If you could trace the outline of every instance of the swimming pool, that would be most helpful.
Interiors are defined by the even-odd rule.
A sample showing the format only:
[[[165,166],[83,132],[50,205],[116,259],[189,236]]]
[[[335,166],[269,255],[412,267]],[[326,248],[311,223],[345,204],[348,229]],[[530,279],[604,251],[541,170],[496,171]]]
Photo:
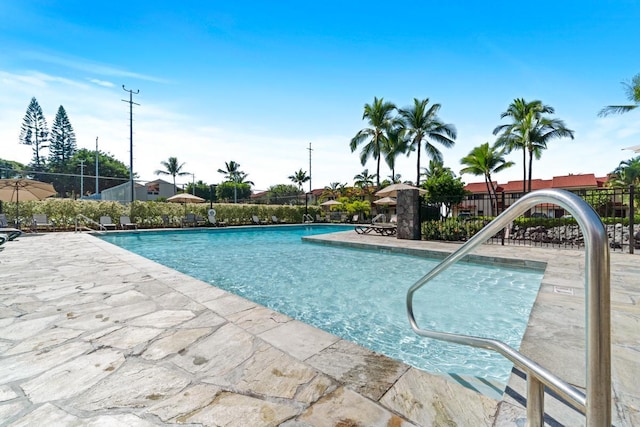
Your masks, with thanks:
[[[100,236],[104,240],[238,295],[386,355],[430,372],[480,377],[506,384],[512,365],[507,360],[492,352],[419,337],[412,332],[408,323],[405,304],[406,293],[409,287],[437,264],[438,260],[381,251],[342,248],[300,241],[302,236],[354,229],[349,226],[274,226],[245,228],[209,229],[169,232],[112,233]],[[543,274],[537,271],[500,268],[475,264],[458,264],[448,270],[416,294],[415,306],[418,320],[423,327],[450,332],[493,337],[518,349]]]

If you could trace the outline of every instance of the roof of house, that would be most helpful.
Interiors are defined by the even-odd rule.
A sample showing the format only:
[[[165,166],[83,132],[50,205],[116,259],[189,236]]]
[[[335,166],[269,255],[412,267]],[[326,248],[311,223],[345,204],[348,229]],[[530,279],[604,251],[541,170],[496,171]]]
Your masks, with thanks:
[[[604,186],[608,179],[607,177],[597,177],[593,174],[578,174],[574,175],[557,176],[547,180],[539,179],[533,179],[531,183],[531,190],[536,190],[550,188],[568,189],[587,188],[599,188]],[[505,184],[498,184],[496,191],[510,193],[523,191],[523,180],[509,181]],[[471,193],[486,193],[486,184],[483,182],[472,183],[466,184],[464,188]]]

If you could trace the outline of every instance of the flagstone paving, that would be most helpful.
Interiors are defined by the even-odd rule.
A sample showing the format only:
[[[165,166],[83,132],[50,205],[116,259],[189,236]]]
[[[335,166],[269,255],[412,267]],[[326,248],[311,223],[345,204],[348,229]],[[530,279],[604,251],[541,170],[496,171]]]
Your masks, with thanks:
[[[458,385],[452,378],[425,373],[133,254],[84,233],[49,233],[24,236],[5,245],[0,255],[0,426],[54,425],[165,426],[272,426],[295,427],[324,426],[464,426],[523,425],[523,407],[511,396],[500,402]],[[547,270],[521,350],[578,386],[584,386],[583,335],[583,263],[579,252],[520,249],[486,246],[479,251],[493,259],[515,257],[547,264]],[[617,426],[640,425],[640,393],[634,378],[640,378],[639,300],[640,296],[638,256],[612,254],[613,290],[614,419]],[[353,232],[322,236],[324,243],[368,245],[450,252],[455,246],[358,235]],[[549,406],[555,417],[569,425],[582,425],[585,417],[552,402]],[[508,386],[523,394],[522,382],[514,374]],[[553,293],[554,285],[572,288],[573,295]]]

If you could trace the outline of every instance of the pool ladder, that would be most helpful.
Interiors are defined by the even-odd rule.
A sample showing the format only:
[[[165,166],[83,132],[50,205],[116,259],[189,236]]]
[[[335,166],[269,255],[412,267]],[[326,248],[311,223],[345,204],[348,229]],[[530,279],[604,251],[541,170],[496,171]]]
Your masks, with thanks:
[[[548,387],[574,406],[586,416],[586,427],[611,426],[611,351],[610,328],[610,266],[608,241],[605,229],[599,217],[590,205],[574,194],[564,190],[551,189],[532,192],[518,200],[457,250],[451,254],[410,288],[407,294],[407,308],[410,324],[416,334],[426,337],[496,351],[508,359],[527,374],[527,418],[529,427],[542,427],[544,423],[544,386]],[[586,394],[577,389],[535,362],[501,341],[487,338],[442,332],[420,328],[415,318],[413,308],[413,294],[439,274],[504,228],[513,220],[540,203],[552,203],[566,209],[577,221],[585,237],[586,345]]]

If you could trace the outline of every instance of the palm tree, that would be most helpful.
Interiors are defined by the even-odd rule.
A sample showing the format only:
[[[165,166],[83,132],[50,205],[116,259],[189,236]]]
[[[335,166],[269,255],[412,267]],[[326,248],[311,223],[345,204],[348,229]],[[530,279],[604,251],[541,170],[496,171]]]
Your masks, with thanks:
[[[294,174],[289,176],[288,178],[297,185],[299,186],[300,191],[302,191],[302,185],[306,182],[310,180],[310,178],[306,173],[306,172],[301,169],[297,171]]]
[[[501,113],[501,118],[510,117],[511,123],[497,126],[493,131],[494,135],[501,133],[496,143],[498,147],[505,147],[505,155],[516,149],[521,149],[523,153],[523,194],[531,190],[532,170],[533,158],[539,159],[543,150],[547,148],[547,144],[551,139],[566,137],[574,138],[573,131],[567,128],[562,120],[546,118],[543,114],[554,114],[554,109],[538,100],[527,102],[521,98],[513,101],[505,112]],[[528,179],[527,176],[527,152],[529,156]]]
[[[451,124],[445,124],[438,118],[437,114],[441,107],[441,104],[434,104],[427,108],[430,99],[419,100],[414,97],[414,106],[399,110],[403,125],[411,139],[410,146],[410,151],[417,150],[417,171],[416,186],[420,186],[420,176],[421,148],[423,140],[425,140],[425,150],[428,156],[432,159],[442,161],[442,153],[429,140],[437,142],[448,148],[454,146],[457,135],[455,126]]]
[[[394,119],[391,115],[396,106],[392,103],[383,101],[383,98],[374,97],[373,104],[365,104],[362,120],[367,119],[371,127],[360,130],[350,142],[351,152],[354,152],[360,144],[369,141],[363,147],[360,154],[360,162],[364,166],[369,157],[373,157],[377,162],[376,176],[378,188],[380,185],[380,159],[387,141],[387,131],[394,125]]]
[[[447,173],[452,172],[450,168],[444,166],[443,160],[430,159],[428,168],[422,168],[421,176],[427,180],[433,177],[437,177],[443,174],[443,173]]]
[[[368,169],[364,169],[361,173],[354,176],[354,186],[362,189],[366,189],[372,186],[376,178],[376,174],[369,175]]]
[[[240,165],[233,160],[229,162],[225,162],[225,169],[218,169],[218,172],[224,174],[225,179],[226,179],[230,182],[234,183],[234,203],[237,203],[237,184],[247,183],[253,185],[255,184],[251,181],[246,180],[247,174],[244,172],[239,170]]]
[[[489,195],[491,208],[491,216],[495,215],[495,208],[497,205],[497,196],[496,189],[491,176],[492,173],[497,173],[514,165],[514,162],[505,160],[504,155],[505,149],[500,149],[495,146],[489,146],[488,142],[477,147],[473,148],[471,152],[461,160],[461,164],[466,165],[466,168],[461,169],[460,174],[483,175]]]
[[[160,161],[161,165],[166,169],[162,170],[156,170],[154,173],[157,175],[171,175],[173,179],[174,193],[176,190],[176,182],[175,180],[176,176],[180,176],[189,175],[189,172],[182,171],[183,166],[184,168],[185,163],[179,163],[177,157],[169,157],[167,161]]]
[[[410,143],[408,135],[405,129],[400,126],[394,126],[387,131],[387,139],[383,149],[383,153],[385,160],[391,171],[391,176],[395,176],[395,163],[396,159],[400,154],[404,154],[411,151]]]
[[[620,162],[619,166],[612,172],[613,177],[608,181],[608,185],[612,187],[627,187],[630,185],[635,185],[640,184],[640,156],[624,161]]]
[[[341,196],[345,188],[345,184],[337,182],[332,182],[329,186],[325,186],[321,198],[331,198],[336,199]]]
[[[628,112],[637,108],[640,106],[640,73],[634,76],[630,82],[622,82],[627,99],[636,105],[611,105],[604,108],[597,114],[602,117],[612,114],[620,114]]]

